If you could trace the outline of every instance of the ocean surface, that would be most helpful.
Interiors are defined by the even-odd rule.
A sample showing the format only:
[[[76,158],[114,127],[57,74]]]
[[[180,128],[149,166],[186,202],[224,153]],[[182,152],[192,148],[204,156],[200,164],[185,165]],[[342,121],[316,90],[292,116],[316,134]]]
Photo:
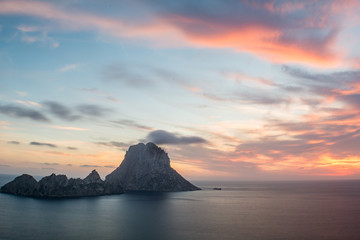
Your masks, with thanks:
[[[204,190],[191,192],[165,193],[133,193],[118,195],[70,199],[48,200],[19,197],[0,193],[0,239],[118,239],[122,240],[133,239],[149,240],[153,239],[176,240],[185,240],[194,239],[199,240],[256,239],[263,240],[270,239],[343,240],[360,240],[360,181],[305,181],[301,182],[193,182]],[[11,180],[15,176],[0,175],[0,186]],[[214,187],[222,187],[221,191],[211,189]]]

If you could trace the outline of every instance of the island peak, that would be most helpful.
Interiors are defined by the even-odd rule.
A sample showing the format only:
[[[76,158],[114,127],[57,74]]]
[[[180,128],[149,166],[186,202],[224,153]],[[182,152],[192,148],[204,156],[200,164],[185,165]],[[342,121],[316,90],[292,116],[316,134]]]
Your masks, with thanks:
[[[106,177],[106,181],[116,185],[121,185],[125,191],[185,191],[200,190],[199,188],[193,185],[185,179],[170,166],[170,160],[167,153],[161,148],[149,141],[147,144],[141,143],[129,147],[122,162],[119,167]]]

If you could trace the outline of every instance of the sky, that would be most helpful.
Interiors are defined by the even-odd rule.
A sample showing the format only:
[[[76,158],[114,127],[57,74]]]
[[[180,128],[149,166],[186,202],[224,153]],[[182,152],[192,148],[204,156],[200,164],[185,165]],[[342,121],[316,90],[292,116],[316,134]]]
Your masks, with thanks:
[[[103,1],[87,0],[64,1],[0,0],[0,174],[18,174],[25,173],[41,176],[53,173],[82,178],[96,168],[103,178],[119,166],[129,146],[142,142],[155,142],[168,153],[173,168],[189,180],[273,180],[360,179],[360,1],[344,0],[277,1],[236,0],[169,0],[107,0]]]

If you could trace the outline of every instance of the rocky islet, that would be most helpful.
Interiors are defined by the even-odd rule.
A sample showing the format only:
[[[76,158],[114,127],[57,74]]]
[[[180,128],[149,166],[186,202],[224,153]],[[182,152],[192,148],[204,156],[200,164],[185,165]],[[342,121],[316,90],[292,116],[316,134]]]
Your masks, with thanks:
[[[58,175],[52,174],[43,178],[39,182],[30,175],[26,174],[17,177],[12,181],[2,186],[0,192],[16,195],[39,198],[56,198],[79,197],[119,194],[129,191],[152,191],[159,192],[186,191],[201,190],[189,182],[185,179],[170,166],[170,159],[165,151],[153,143],[146,144],[140,143],[136,145],[130,146],[120,166],[107,176],[104,182],[95,169],[85,179],[75,178],[68,179],[66,175]]]

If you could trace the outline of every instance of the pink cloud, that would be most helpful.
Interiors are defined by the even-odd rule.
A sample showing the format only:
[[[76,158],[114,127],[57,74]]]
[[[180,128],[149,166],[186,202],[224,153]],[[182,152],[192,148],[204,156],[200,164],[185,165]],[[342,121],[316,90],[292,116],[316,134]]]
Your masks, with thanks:
[[[298,37],[292,33],[287,33],[285,30],[275,26],[268,26],[264,24],[254,23],[249,23],[233,26],[220,24],[215,21],[211,22],[197,17],[187,17],[179,15],[168,16],[167,22],[170,22],[184,34],[187,41],[193,45],[200,47],[217,48],[232,48],[242,52],[248,52],[256,55],[260,57],[277,63],[292,62],[298,62],[311,64],[319,66],[333,66],[339,63],[341,54],[335,51],[335,42],[337,35],[337,31],[331,31],[318,39],[312,36],[304,37],[305,35],[298,39],[293,37]]]
[[[268,12],[274,11],[275,16],[270,15],[268,19],[274,18],[278,23],[268,24],[266,19],[254,21],[246,19],[240,24],[228,24],[198,16],[190,16],[174,13],[161,14],[137,23],[118,18],[110,18],[77,10],[67,9],[46,2],[32,1],[0,1],[0,14],[21,14],[50,20],[59,24],[63,29],[72,31],[81,30],[94,30],[114,36],[119,37],[132,38],[149,41],[158,46],[191,46],[213,48],[232,48],[242,52],[248,52],[270,61],[278,63],[289,62],[297,62],[311,64],[319,66],[332,66],[340,63],[342,53],[335,50],[335,42],[338,33],[333,31],[317,39],[310,35],[307,39],[291,39],[292,34],[287,32],[280,25],[277,14],[291,13],[302,8],[301,1],[292,4],[288,3],[278,6],[271,2],[264,6]],[[33,36],[26,36],[23,41],[36,41]]]

